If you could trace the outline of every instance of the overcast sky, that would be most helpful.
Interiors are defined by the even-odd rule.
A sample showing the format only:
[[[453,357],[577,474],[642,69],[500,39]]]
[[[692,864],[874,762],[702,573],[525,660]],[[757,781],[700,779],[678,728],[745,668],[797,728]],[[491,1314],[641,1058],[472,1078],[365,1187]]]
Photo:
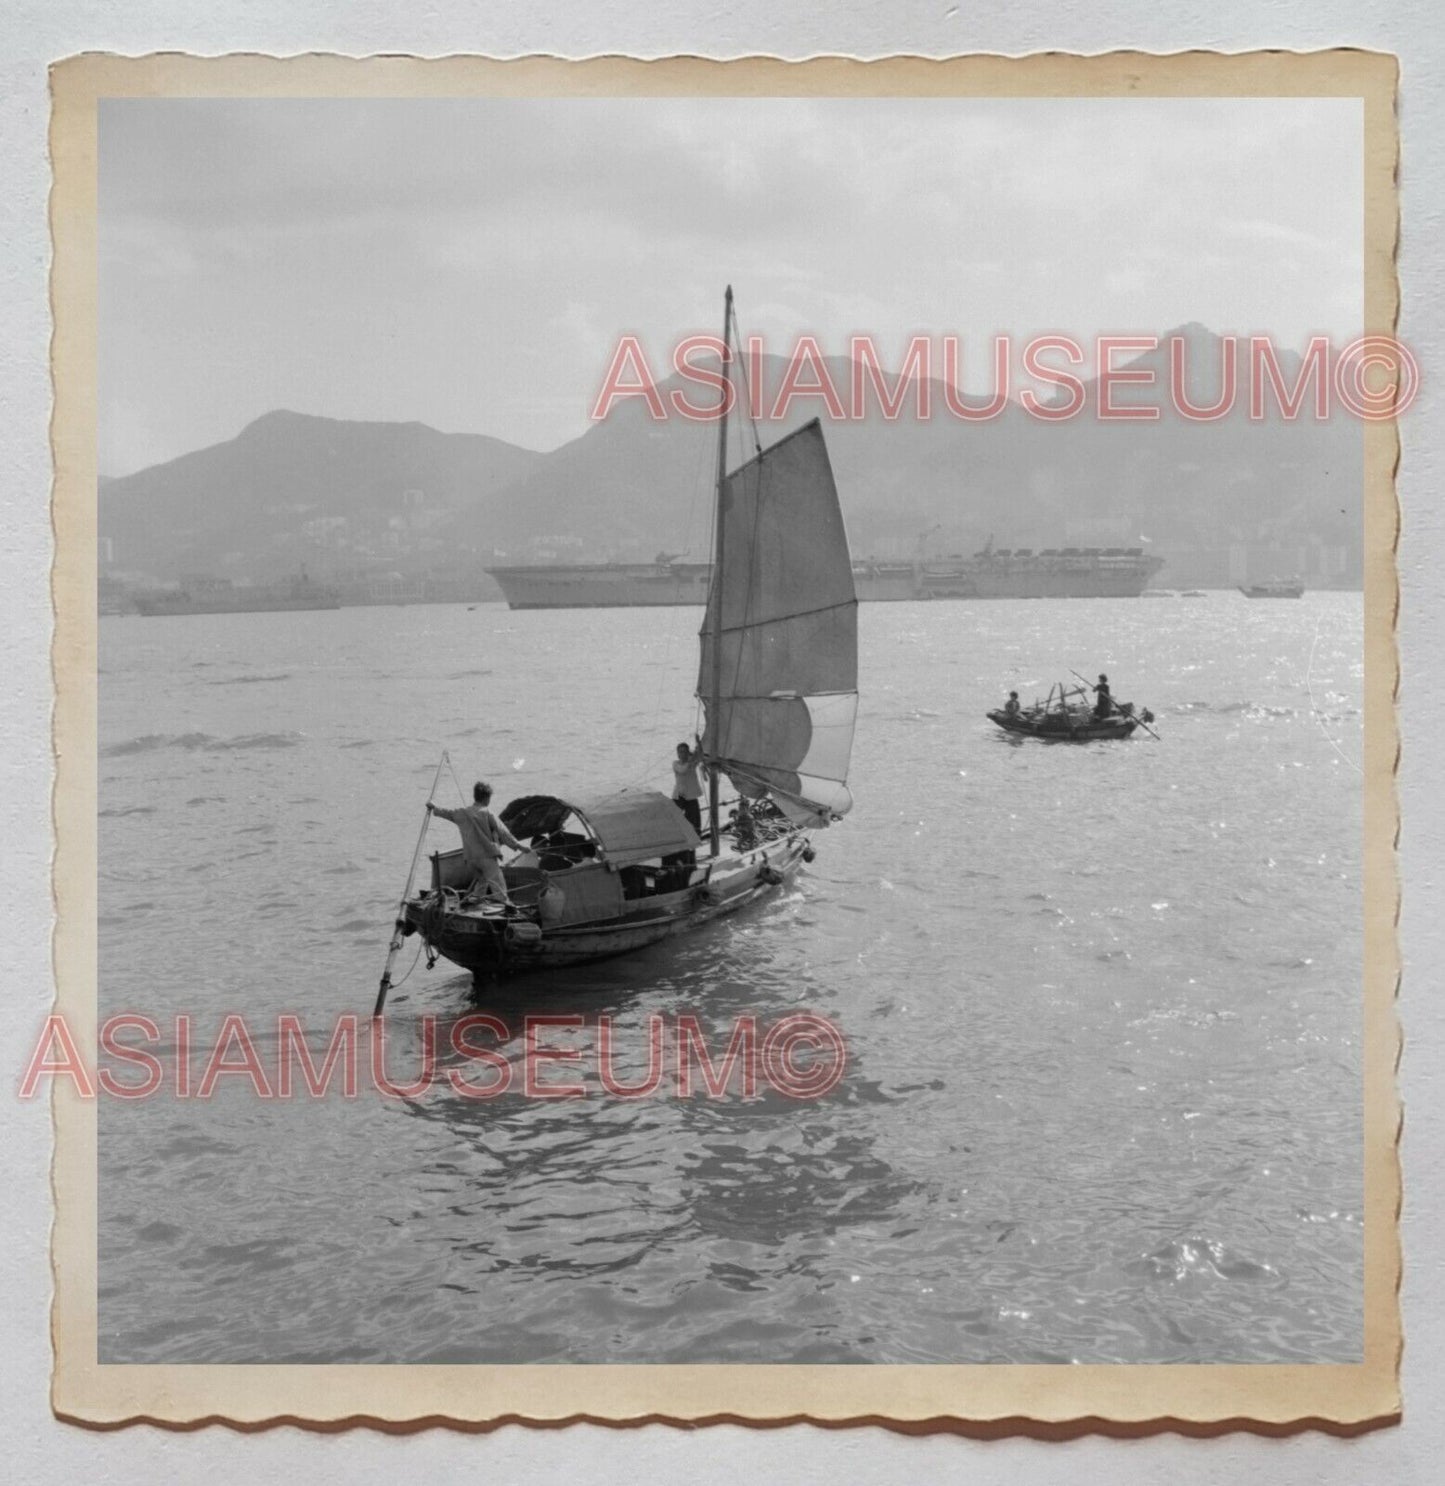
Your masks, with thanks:
[[[891,361],[914,333],[961,336],[970,386],[984,386],[995,332],[1156,333],[1190,320],[1246,334],[1267,331],[1294,347],[1316,332],[1344,341],[1359,330],[1362,313],[1361,107],[1356,100],[1184,100],[606,99],[584,100],[106,100],[100,111],[100,471],[119,475],[231,437],[256,416],[277,407],[341,418],[419,420],[445,430],[485,433],[547,450],[581,434],[619,332],[637,332],[662,361],[682,334],[719,331],[722,286],[734,283],[741,327],[781,351],[804,330],[841,355],[851,334],[872,332]]]

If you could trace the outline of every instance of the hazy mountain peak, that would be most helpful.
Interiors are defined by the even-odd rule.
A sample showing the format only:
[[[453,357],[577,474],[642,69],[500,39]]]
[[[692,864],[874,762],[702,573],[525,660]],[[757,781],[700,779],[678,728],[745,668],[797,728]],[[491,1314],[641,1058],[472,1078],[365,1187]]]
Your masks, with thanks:
[[[442,437],[438,430],[418,420],[386,420],[342,419],[284,409],[275,409],[259,416],[243,427],[237,437],[241,439],[269,436],[304,434],[310,432],[332,434],[340,430],[405,430],[409,432],[424,432]]]

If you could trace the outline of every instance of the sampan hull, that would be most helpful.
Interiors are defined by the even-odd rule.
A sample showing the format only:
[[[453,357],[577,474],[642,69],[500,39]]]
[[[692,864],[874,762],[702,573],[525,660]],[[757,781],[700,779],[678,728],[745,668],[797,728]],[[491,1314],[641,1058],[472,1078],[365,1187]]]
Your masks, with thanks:
[[[1034,737],[1046,742],[1082,742],[1126,739],[1133,733],[1139,724],[1138,718],[1118,716],[1101,719],[1090,718],[1087,722],[1073,723],[1068,729],[1049,728],[1042,722],[1023,715],[1012,717],[998,709],[987,714],[990,720],[1005,731],[1018,736]]]

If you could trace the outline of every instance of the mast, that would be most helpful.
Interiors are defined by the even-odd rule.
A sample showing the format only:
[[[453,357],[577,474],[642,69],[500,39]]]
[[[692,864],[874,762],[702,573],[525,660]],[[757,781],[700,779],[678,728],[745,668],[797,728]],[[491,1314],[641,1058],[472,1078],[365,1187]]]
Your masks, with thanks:
[[[725,528],[723,502],[723,488],[726,472],[726,444],[730,383],[730,333],[732,320],[733,292],[729,284],[726,288],[722,354],[723,378],[720,399],[715,494],[715,522],[713,584],[716,601],[713,611],[712,644],[712,671],[708,713],[713,732],[714,748],[721,748],[720,716],[721,712],[723,589]],[[714,759],[708,767],[711,848],[714,859],[720,854],[719,786],[719,767]]]

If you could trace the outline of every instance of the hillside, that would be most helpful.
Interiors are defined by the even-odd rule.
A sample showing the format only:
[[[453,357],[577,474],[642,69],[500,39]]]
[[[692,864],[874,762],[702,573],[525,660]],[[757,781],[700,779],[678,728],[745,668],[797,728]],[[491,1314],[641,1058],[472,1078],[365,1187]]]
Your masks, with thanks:
[[[193,571],[267,579],[307,562],[316,572],[343,577],[389,572],[463,574],[493,561],[650,560],[659,550],[705,556],[716,425],[675,416],[655,421],[641,398],[630,398],[578,439],[542,455],[482,436],[442,434],[421,424],[350,423],[276,412],[250,424],[235,440],[103,485],[99,510],[112,568],[169,579]],[[932,417],[919,422],[911,395],[900,418],[886,419],[870,395],[864,419],[823,420],[855,553],[911,556],[927,531],[929,552],[973,551],[992,536],[998,546],[1145,545],[1169,560],[1160,582],[1201,585],[1294,570],[1316,582],[1358,582],[1361,564],[1362,427],[1346,415],[1323,422],[1249,417],[1246,365],[1236,367],[1241,396],[1232,414],[1213,423],[1190,422],[1167,405],[1168,351],[1160,350],[1126,364],[1156,373],[1152,389],[1126,388],[1115,402],[1146,401],[1164,409],[1158,421],[1100,421],[1097,383],[1086,383],[1084,411],[1065,422],[1045,422],[1012,401],[990,422],[966,422],[946,411],[942,384],[930,383]],[[1207,402],[1219,378],[1221,341],[1199,325],[1180,328],[1188,348],[1191,393]],[[799,397],[781,421],[762,420],[757,433],[764,443],[824,411],[819,397]],[[730,463],[751,453],[752,426],[734,417]],[[766,405],[788,369],[773,357],[763,364]],[[846,400],[853,364],[831,359],[827,372]],[[681,388],[702,402],[702,390],[673,379],[660,392]],[[1282,356],[1284,374],[1292,380],[1298,361]]]
[[[479,561],[489,552],[485,516],[490,497],[523,474],[539,455],[480,434],[444,434],[419,423],[348,422],[277,410],[251,423],[234,439],[100,485],[99,532],[112,569],[168,581],[187,573],[215,573],[262,581],[294,572],[304,562],[327,574],[397,569],[407,573],[439,564]],[[459,551],[442,531],[455,521],[475,538]]]

